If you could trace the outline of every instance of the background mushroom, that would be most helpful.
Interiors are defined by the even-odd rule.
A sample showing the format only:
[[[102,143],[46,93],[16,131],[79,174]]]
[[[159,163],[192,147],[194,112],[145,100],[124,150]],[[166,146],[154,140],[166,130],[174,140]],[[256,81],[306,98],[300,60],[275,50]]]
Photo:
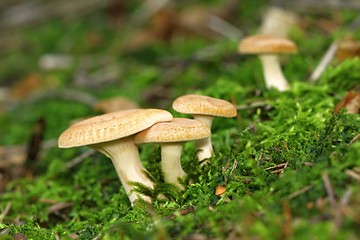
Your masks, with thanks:
[[[297,52],[297,48],[295,44],[291,41],[289,39],[267,35],[255,35],[244,38],[239,44],[238,49],[239,53],[246,54],[258,54],[262,64],[265,81],[266,86],[268,89],[273,87],[281,91],[288,90],[289,86],[288,82],[284,76],[282,71],[278,57],[279,54],[288,54]]]
[[[104,113],[108,113],[118,111],[131,109],[135,109],[139,108],[139,105],[135,102],[131,100],[124,97],[121,97],[118,96],[109,98],[101,100],[100,100],[94,104],[93,108],[97,111]]]
[[[229,102],[224,100],[206,96],[200,95],[190,94],[188,95],[181,96],[175,99],[172,105],[173,109],[178,112],[192,115],[194,119],[206,123],[211,130],[212,122],[214,117],[224,117],[229,118],[237,116],[237,111],[234,105]],[[211,157],[213,152],[211,137],[209,137],[202,139],[196,141],[197,148],[198,152],[197,153],[199,161],[203,163],[204,160]]]
[[[77,147],[86,145],[102,153],[111,159],[122,184],[132,204],[139,196],[147,201],[150,201],[149,197],[133,192],[135,182],[140,183],[148,187],[153,188],[153,183],[148,177],[145,169],[140,161],[138,149],[133,140],[133,135],[152,126],[154,124],[158,122],[171,120],[173,117],[168,111],[157,109],[134,109],[115,112],[93,117],[75,124],[71,126],[61,134],[58,140],[58,146],[62,148]]]
[[[178,179],[183,178],[186,174],[181,165],[181,155],[184,143],[187,141],[202,139],[210,137],[211,132],[209,126],[202,122],[196,120],[183,118],[175,118],[171,121],[158,123],[147,129],[137,134],[134,139],[137,144],[153,142],[161,144],[161,163],[165,181],[176,185],[180,188],[183,188]]]

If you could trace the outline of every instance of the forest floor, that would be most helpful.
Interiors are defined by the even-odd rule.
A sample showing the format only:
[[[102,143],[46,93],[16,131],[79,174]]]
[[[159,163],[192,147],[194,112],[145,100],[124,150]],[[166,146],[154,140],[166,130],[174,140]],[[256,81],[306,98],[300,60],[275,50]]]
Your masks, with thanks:
[[[0,239],[277,239],[360,239],[360,32],[359,7],[356,2],[346,1],[337,6],[330,5],[335,1],[325,1],[321,8],[313,1],[297,1],[297,5],[274,1],[198,1],[179,5],[170,1],[111,1],[84,7],[82,0],[67,6],[72,1],[63,0],[53,6],[30,4],[1,12],[0,61]],[[181,158],[182,166],[188,176],[181,180],[183,190],[163,181],[159,143],[139,145],[141,160],[155,185],[154,190],[137,185],[137,190],[152,199],[151,203],[141,200],[131,204],[110,159],[86,146],[62,149],[58,147],[58,137],[74,122],[104,113],[97,103],[112,97],[125,97],[141,108],[157,108],[167,110],[175,117],[192,117],[176,112],[171,105],[176,98],[186,94],[198,94],[226,100],[236,107],[238,116],[231,118],[215,118],[211,129],[214,152],[208,164],[200,167],[194,142],[185,143]],[[266,87],[260,61],[255,55],[239,54],[238,44],[245,36],[270,32],[274,35],[292,40],[297,46],[297,54],[282,55],[279,60],[289,85],[286,91]],[[274,9],[280,20],[266,14],[274,14]],[[272,19],[274,25],[264,23]]]

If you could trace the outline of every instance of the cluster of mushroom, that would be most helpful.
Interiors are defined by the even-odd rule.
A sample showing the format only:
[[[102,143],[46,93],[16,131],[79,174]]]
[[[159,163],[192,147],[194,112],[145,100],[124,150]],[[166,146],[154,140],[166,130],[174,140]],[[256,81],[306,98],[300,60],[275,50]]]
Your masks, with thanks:
[[[136,199],[140,198],[150,202],[150,198],[134,191],[134,183],[139,183],[145,186],[154,189],[154,184],[148,177],[146,169],[142,164],[139,154],[138,145],[146,143],[159,143],[161,146],[161,161],[162,169],[165,181],[176,185],[181,188],[182,187],[178,180],[187,175],[182,167],[180,162],[183,145],[186,141],[196,141],[199,162],[203,162],[212,156],[213,152],[211,140],[211,127],[213,117],[234,117],[238,114],[233,104],[224,100],[206,96],[189,94],[179,97],[173,102],[173,109],[181,113],[191,114],[195,119],[181,118],[174,118],[170,112],[160,109],[144,109],[136,108],[107,113],[87,119],[72,125],[61,134],[58,140],[58,147],[64,148],[84,146],[88,146],[102,153],[112,160],[114,167],[132,205]]]

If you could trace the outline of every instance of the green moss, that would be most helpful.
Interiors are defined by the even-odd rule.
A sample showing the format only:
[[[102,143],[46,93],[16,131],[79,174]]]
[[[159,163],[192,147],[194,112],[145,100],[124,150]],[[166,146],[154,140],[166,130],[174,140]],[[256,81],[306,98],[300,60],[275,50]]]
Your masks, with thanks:
[[[356,172],[360,165],[360,142],[350,143],[360,130],[360,118],[358,114],[333,113],[334,107],[347,91],[357,87],[359,80],[359,59],[352,59],[328,68],[316,85],[305,81],[331,40],[312,26],[306,34],[293,31],[292,35],[299,45],[300,54],[283,59],[283,69],[291,84],[291,90],[284,92],[265,89],[260,63],[255,56],[230,56],[236,52],[236,44],[227,40],[212,40],[197,38],[181,38],[169,43],[160,43],[133,53],[120,54],[112,48],[120,36],[107,27],[102,27],[102,14],[90,18],[88,22],[80,22],[71,26],[63,26],[61,22],[53,21],[37,29],[35,35],[30,36],[30,30],[22,33],[29,38],[30,49],[29,58],[7,52],[10,56],[0,68],[0,76],[17,75],[16,71],[25,72],[29,69],[35,69],[36,57],[48,51],[73,52],[77,55],[93,53],[98,57],[110,53],[119,68],[119,78],[110,86],[103,86],[96,90],[82,89],[100,98],[119,95],[129,97],[145,107],[164,106],[176,116],[189,117],[171,110],[171,103],[175,97],[187,93],[199,93],[227,100],[237,105],[239,117],[229,119],[215,118],[212,129],[212,137],[215,153],[209,164],[201,168],[198,163],[194,142],[185,144],[182,157],[182,165],[188,175],[182,182],[184,186],[184,191],[164,182],[161,170],[160,146],[149,144],[141,146],[140,154],[143,162],[155,184],[155,190],[137,185],[139,191],[154,198],[152,205],[139,200],[132,207],[110,160],[101,154],[93,154],[70,168],[67,163],[86,151],[87,147],[68,149],[49,148],[44,150],[33,177],[19,178],[8,184],[5,192],[1,193],[0,214],[11,203],[9,211],[1,217],[0,231],[8,234],[1,235],[1,239],[11,239],[15,233],[25,234],[28,239],[55,239],[56,234],[61,239],[71,239],[71,233],[82,239],[193,239],[197,237],[211,239],[311,239],[315,236],[325,239],[352,239],[359,235],[360,191]],[[39,118],[44,118],[47,125],[44,139],[55,140],[74,118],[90,116],[96,114],[89,106],[78,102],[51,97],[37,101],[21,103],[0,117],[0,144],[26,144],[33,125]],[[254,3],[245,3],[249,9],[241,8],[239,17],[252,32],[259,21],[262,10]],[[61,88],[69,87],[72,70],[44,73],[47,78],[54,78]],[[104,43],[102,48],[85,44],[87,33],[94,30],[101,33]],[[336,203],[344,202],[340,225],[337,208],[332,205],[325,181],[330,181]],[[215,50],[221,52],[202,59],[197,54]],[[220,196],[215,195],[215,190],[218,185],[226,186],[226,192]],[[55,204],[69,204],[58,211],[50,210]],[[64,30],[70,31],[72,36],[63,36],[62,41],[56,41]],[[257,20],[250,23],[244,18],[249,15],[257,16]],[[12,74],[6,68],[18,61],[19,66],[14,66]],[[342,21],[351,21],[350,15],[345,14]],[[261,103],[258,107],[252,103]]]
[[[351,90],[359,85],[360,73],[360,58],[355,58],[353,59],[349,59],[336,66],[332,66],[327,70],[325,72],[317,84],[324,85],[328,85],[330,93],[335,93],[340,94]]]

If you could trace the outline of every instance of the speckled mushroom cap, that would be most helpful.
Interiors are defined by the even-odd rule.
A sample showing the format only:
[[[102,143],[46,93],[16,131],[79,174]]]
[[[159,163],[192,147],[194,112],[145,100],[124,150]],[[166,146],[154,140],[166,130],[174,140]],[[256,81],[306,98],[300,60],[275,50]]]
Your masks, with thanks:
[[[255,35],[244,38],[239,44],[238,49],[239,53],[254,54],[268,54],[293,53],[297,53],[297,48],[294,42],[290,40],[285,38],[272,36],[268,35]]]
[[[58,140],[58,146],[61,148],[65,148],[89,145],[94,144],[111,141],[129,136],[144,130],[158,122],[169,121],[173,119],[172,115],[168,111],[159,109],[132,109],[130,110],[125,110],[101,115],[84,120],[71,126],[61,134]]]
[[[181,96],[175,99],[172,105],[173,109],[181,113],[190,114],[205,115],[221,117],[234,117],[237,115],[237,111],[234,105],[227,101],[220,99],[209,97],[207,96],[192,94]]]
[[[135,135],[134,140],[136,144],[152,142],[158,143],[163,142],[175,142],[188,141],[206,138],[210,136],[211,132],[209,127],[204,123],[196,120],[184,118],[174,118],[173,120],[166,122],[156,123],[151,127]]]

